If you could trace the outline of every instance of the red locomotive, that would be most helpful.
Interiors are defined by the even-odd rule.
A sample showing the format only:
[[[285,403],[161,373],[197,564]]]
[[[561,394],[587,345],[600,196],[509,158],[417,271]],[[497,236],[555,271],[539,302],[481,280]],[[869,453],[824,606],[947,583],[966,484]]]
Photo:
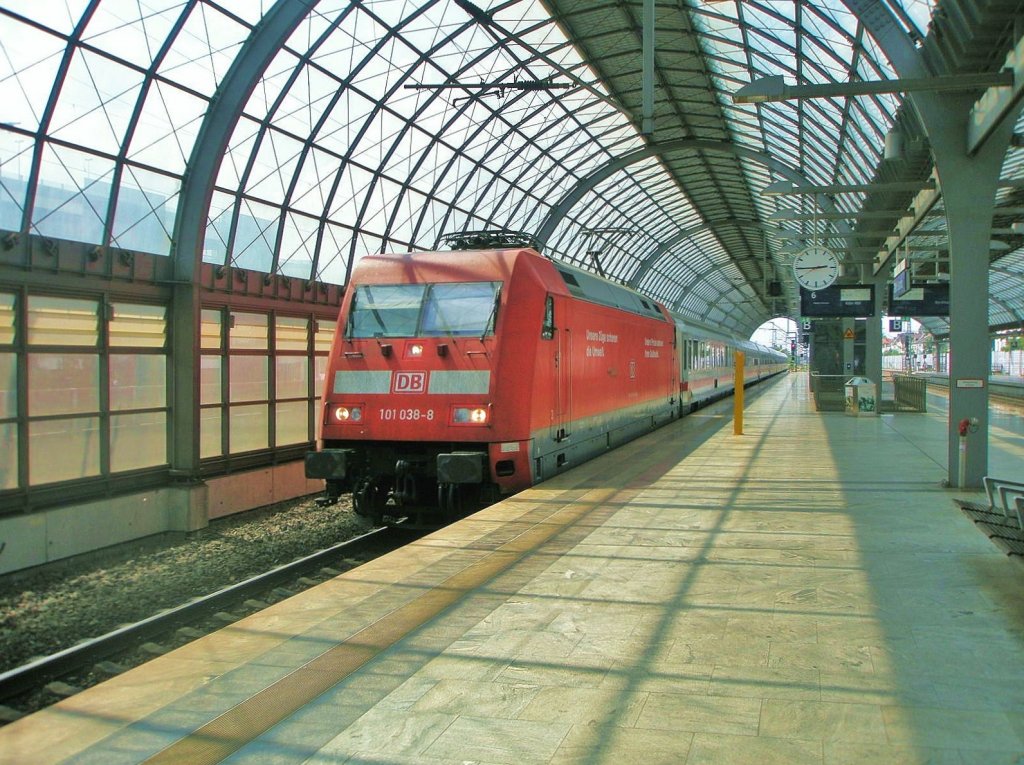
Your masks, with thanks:
[[[662,306],[629,289],[573,267],[546,259],[530,248],[510,246],[504,249],[367,256],[357,264],[344,300],[328,367],[323,400],[322,449],[306,456],[306,476],[326,479],[328,500],[351,490],[355,510],[379,522],[384,516],[428,518],[431,512],[449,520],[472,506],[514,493],[674,419],[682,408],[676,323]]]

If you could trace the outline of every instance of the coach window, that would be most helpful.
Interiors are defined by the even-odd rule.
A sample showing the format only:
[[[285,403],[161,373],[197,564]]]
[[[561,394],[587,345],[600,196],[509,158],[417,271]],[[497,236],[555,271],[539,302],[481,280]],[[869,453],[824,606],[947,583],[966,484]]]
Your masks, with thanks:
[[[555,331],[555,317],[553,296],[548,295],[546,298],[543,324],[542,329],[542,339],[553,339]]]

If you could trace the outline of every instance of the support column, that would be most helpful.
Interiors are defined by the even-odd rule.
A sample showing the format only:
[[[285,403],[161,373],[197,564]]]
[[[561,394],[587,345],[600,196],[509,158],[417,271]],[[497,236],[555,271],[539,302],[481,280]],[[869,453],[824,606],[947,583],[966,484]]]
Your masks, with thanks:
[[[866,318],[865,337],[865,375],[877,385],[878,397],[876,405],[880,413],[883,368],[882,365],[882,348],[883,328],[882,321],[884,296],[887,285],[885,279],[876,279],[866,278],[865,283],[874,283],[875,297],[875,312]]]
[[[968,438],[963,488],[979,488],[988,466],[988,381],[990,366],[990,340],[988,326],[988,286],[990,230],[996,183],[1002,158],[998,157],[994,169],[983,173],[965,166],[953,177],[960,180],[943,187],[950,246],[950,337],[948,451],[948,485],[959,486],[960,460],[958,427],[962,419],[972,420],[972,427]],[[960,387],[975,384],[980,380],[983,387]]]
[[[843,362],[840,374],[848,378],[853,376],[857,373],[855,367],[855,319],[849,318],[843,318],[840,323],[841,327],[842,357]]]
[[[958,424],[961,419],[977,418],[977,428],[969,437],[964,487],[980,487],[988,463],[988,376],[989,366],[988,297],[989,239],[997,182],[1015,124],[1022,107],[1019,103],[1004,115],[972,157],[968,155],[969,123],[977,95],[912,91],[907,96],[920,119],[932,149],[947,219],[951,258],[950,293],[950,413],[948,427],[948,485],[958,486]],[[928,77],[946,73],[933,71],[895,16],[881,3],[870,0],[842,0],[863,23],[901,78]],[[957,387],[957,381],[984,380],[982,389]]]

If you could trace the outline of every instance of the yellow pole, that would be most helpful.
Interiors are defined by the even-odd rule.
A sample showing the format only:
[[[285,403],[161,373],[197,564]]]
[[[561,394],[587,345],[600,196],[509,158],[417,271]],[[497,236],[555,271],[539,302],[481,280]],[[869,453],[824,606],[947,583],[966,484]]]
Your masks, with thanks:
[[[734,435],[743,435],[744,386],[744,370],[745,354],[740,351],[735,351],[734,408]]]

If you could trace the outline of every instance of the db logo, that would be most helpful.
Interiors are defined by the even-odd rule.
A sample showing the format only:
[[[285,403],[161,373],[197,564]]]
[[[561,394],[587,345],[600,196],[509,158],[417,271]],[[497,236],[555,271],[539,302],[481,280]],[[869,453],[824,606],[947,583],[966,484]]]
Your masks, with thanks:
[[[393,380],[392,393],[424,393],[426,389],[427,372],[395,372]]]

